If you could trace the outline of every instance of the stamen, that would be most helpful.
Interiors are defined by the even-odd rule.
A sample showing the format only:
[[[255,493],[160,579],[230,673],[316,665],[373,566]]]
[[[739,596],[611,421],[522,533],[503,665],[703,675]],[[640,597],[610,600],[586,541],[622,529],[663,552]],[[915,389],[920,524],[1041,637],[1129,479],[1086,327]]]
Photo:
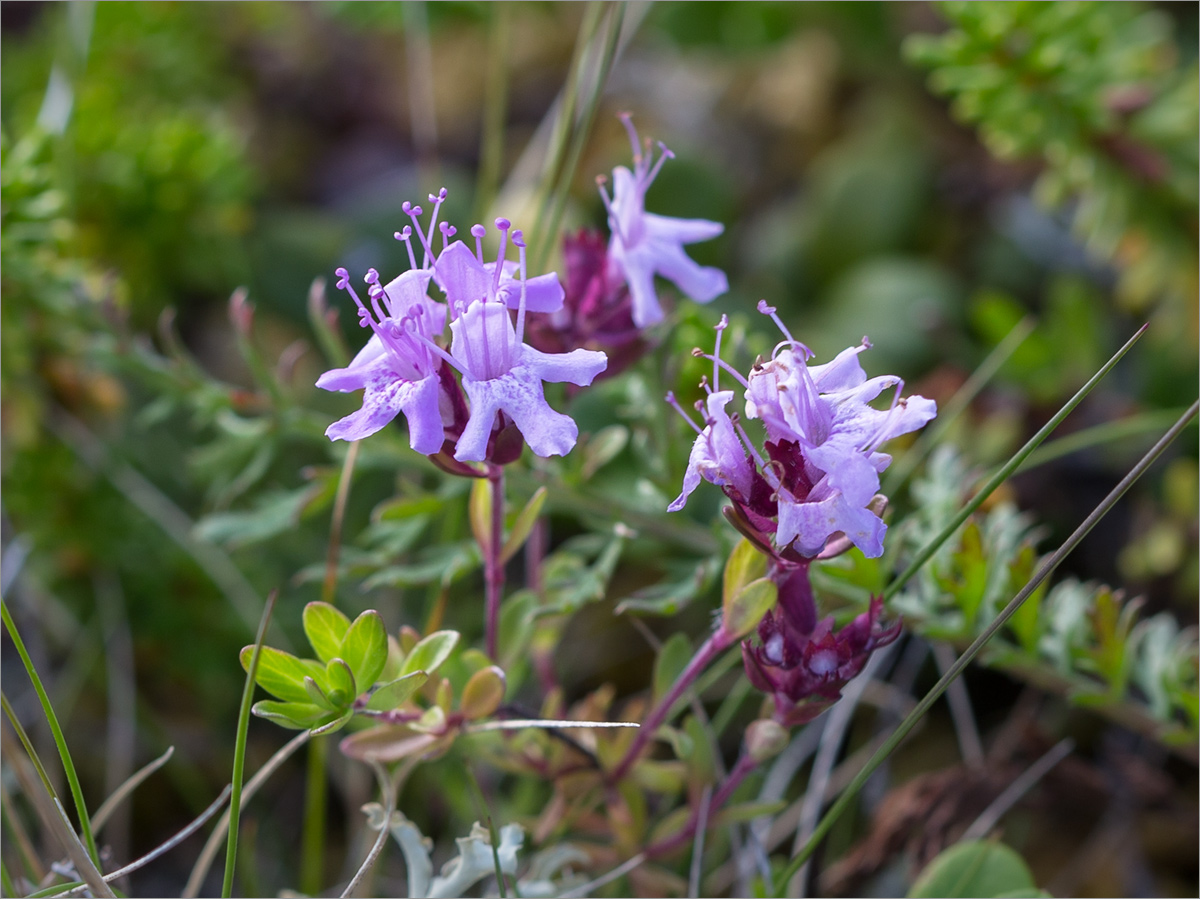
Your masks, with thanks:
[[[350,284],[348,273],[343,266],[335,270],[338,277],[337,287],[348,292],[358,308],[359,323],[361,327],[370,327],[386,346],[400,357],[404,356],[402,349],[397,345],[393,337],[372,316]]]
[[[639,138],[636,130],[632,123],[632,114],[628,112],[620,112],[618,117],[626,129],[632,147],[633,159],[635,167],[640,166],[643,157],[639,143]]]
[[[673,159],[675,154],[667,148],[665,144],[660,141],[657,146],[660,148],[660,155],[649,172],[645,174],[641,180],[643,189],[647,189],[653,182],[667,159]]]
[[[376,281],[368,287],[368,295],[371,301],[372,307],[381,324],[391,317],[383,311],[382,306],[387,304],[387,298],[386,293],[381,285]]]
[[[443,251],[446,247],[450,242],[450,239],[457,233],[455,227],[444,222],[440,224],[439,229],[443,237]]]
[[[431,219],[428,230],[428,234],[423,243],[426,249],[426,255],[423,263],[423,267],[428,267],[430,262],[430,258],[435,255],[432,251],[432,245],[439,212],[441,204],[445,201],[447,194],[447,190],[443,187],[436,196],[432,194],[428,195],[428,201],[434,204]]]
[[[508,232],[511,227],[511,222],[507,219],[501,217],[495,220],[495,226],[501,232],[500,239],[500,245],[495,270],[493,274],[493,290],[498,289],[499,282],[502,272],[503,266],[506,256],[507,248]]]
[[[413,333],[413,337],[417,341],[426,349],[449,364],[462,374],[469,374],[459,362],[451,355],[423,334],[414,328]]]
[[[512,237],[514,245],[518,248],[519,264],[519,270],[521,289],[515,333],[518,347],[523,341],[523,332],[525,323],[527,294],[526,244],[521,230],[514,230]]]
[[[405,243],[407,250],[411,269],[417,269],[417,264],[411,242],[412,227],[406,225],[401,230],[394,233],[394,238]]]
[[[745,378],[735,369],[730,365],[717,357],[703,352],[698,348],[693,350],[692,355],[698,358],[704,358],[709,359],[732,376],[746,389],[750,389],[750,386]]]
[[[702,435],[703,431],[682,408],[673,392],[668,392],[664,400],[670,404],[697,434]]]
[[[760,299],[756,309],[762,314],[767,315],[774,321],[786,338],[789,344],[798,344],[776,313],[776,308],[768,305],[764,299]],[[776,352],[779,350],[777,346]]]
[[[430,268],[432,258],[436,256],[430,243],[433,231],[432,227],[428,238],[419,225],[419,217],[422,213],[421,207],[413,205],[406,200],[402,205],[402,211],[412,219],[414,224],[414,230],[424,249],[424,256],[422,268]]]
[[[723,331],[728,327],[728,319],[724,313],[716,327],[716,334],[714,350],[713,354],[715,358],[720,358],[720,348]],[[714,390],[719,390],[719,366],[714,362],[713,373],[713,386]]]
[[[625,237],[620,228],[619,220],[614,211],[612,205],[612,201],[605,187],[608,180],[606,176],[600,175],[596,177],[596,183],[603,203],[607,213],[610,230],[620,238],[623,243],[627,243]]]
[[[471,227],[471,233],[475,239],[476,256],[481,265],[484,264],[482,244],[482,239],[486,233],[486,227],[478,223]]]

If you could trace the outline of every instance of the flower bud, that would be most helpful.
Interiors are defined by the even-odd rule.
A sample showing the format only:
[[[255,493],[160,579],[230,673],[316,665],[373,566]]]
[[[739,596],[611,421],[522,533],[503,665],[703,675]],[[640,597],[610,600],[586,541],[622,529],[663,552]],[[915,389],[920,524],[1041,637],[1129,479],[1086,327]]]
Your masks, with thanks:
[[[745,737],[747,752],[754,761],[761,764],[779,754],[787,745],[789,738],[788,731],[773,719],[760,719],[751,723],[747,729]]]

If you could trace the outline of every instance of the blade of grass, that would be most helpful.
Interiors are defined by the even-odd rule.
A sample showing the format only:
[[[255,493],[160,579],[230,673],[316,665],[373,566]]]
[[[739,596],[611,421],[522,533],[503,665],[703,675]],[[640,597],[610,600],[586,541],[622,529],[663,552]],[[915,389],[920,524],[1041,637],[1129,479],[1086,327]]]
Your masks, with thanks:
[[[475,219],[481,221],[496,197],[503,163],[505,128],[508,98],[509,76],[508,58],[512,27],[512,3],[494,3],[489,5],[491,20],[489,31],[480,159],[475,196]]]
[[[6,896],[16,896],[18,892],[15,887],[6,865],[0,859],[0,888],[2,888]]]
[[[196,818],[173,836],[143,856],[117,870],[103,876],[105,883],[111,883],[136,871],[175,848],[199,829],[223,807],[231,792],[231,788],[228,784],[213,802]],[[41,897],[53,897],[75,892],[82,888],[85,884],[61,884],[55,887],[34,894]]]
[[[948,687],[1027,599],[1117,502],[1200,411],[1200,401],[1196,401],[1097,506],[1058,549],[1047,558],[1028,582],[999,613],[992,623],[978,636],[915,707],[847,786],[825,815],[802,850],[794,856],[775,881],[773,895],[781,896],[792,875],[804,865],[836,821],[853,800],[872,773],[885,760]]]
[[[210,835],[194,866],[182,893],[183,899],[195,899],[202,884],[219,850],[221,840],[226,834],[230,821],[230,814],[228,809]],[[242,796],[243,803],[248,802],[263,784],[292,754],[310,739],[310,731],[301,731],[271,757],[246,784]]]
[[[489,833],[491,852],[494,864],[495,875],[497,879],[500,899],[507,899],[506,885],[498,853],[499,837],[489,808],[480,785],[472,767],[468,764],[464,764],[464,769],[467,774],[467,783],[477,808],[478,813],[483,819]]]
[[[915,470],[934,448],[939,445],[944,435],[963,413],[987,383],[992,379],[1035,328],[1035,322],[1032,316],[1027,316],[1020,320],[989,354],[939,412],[936,423],[921,434],[896,465],[887,472],[881,492],[890,496],[902,487]]]
[[[998,471],[987,482],[944,529],[919,551],[908,567],[885,588],[882,597],[885,602],[894,596],[936,552],[940,547],[993,492],[1008,478],[1059,425],[1132,347],[1146,331],[1149,325],[1143,325],[1107,363],[1081,387],[1077,393]]]
[[[300,888],[302,893],[312,896],[319,894],[324,873],[324,848],[327,801],[325,780],[329,741],[326,737],[318,737],[310,741],[306,765],[305,804],[302,834],[302,850],[300,872]]]
[[[18,853],[23,868],[21,872],[32,883],[37,883],[44,877],[45,871],[38,858],[31,839],[18,816],[13,813],[12,800],[2,782],[0,782],[0,814],[11,838],[16,841]]]
[[[57,793],[28,735],[20,723],[14,711],[5,694],[0,690],[0,705],[18,737],[37,773],[44,789],[53,798],[57,798]]]
[[[236,862],[238,833],[244,770],[245,752],[251,708],[259,660],[263,643],[277,596],[277,591],[272,591],[268,596],[262,615],[248,669],[239,714],[235,745],[230,802],[230,824],[228,835],[226,861],[222,891],[222,899],[228,899],[231,895]]]
[[[1177,418],[1183,410],[1176,409],[1143,413],[1112,422],[1106,422],[1081,430],[1045,444],[1030,456],[1018,471],[1023,473],[1033,468],[1070,454],[1130,437],[1159,432]]]
[[[0,614],[36,691],[44,713],[49,724],[63,765],[79,820],[79,824],[88,855],[95,868],[99,866],[99,855],[91,827],[90,818],[76,771],[62,731],[48,696],[34,667],[6,604],[0,599]],[[15,720],[6,702],[5,711]]]
[[[538,271],[545,266],[549,250],[554,243],[582,152],[586,143],[610,73],[618,55],[618,40],[621,34],[626,4],[619,1],[610,7],[594,73],[580,118],[573,135],[570,148],[551,200],[548,218],[543,229],[539,220],[537,255],[533,260],[534,270]]]

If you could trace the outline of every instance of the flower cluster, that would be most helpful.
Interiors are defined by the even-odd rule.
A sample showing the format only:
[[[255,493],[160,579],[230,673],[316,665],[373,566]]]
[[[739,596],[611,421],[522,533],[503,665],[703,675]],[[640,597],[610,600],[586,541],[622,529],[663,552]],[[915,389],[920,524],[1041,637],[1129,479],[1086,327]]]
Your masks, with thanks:
[[[892,458],[878,449],[885,441],[920,428],[937,415],[934,402],[920,396],[900,397],[904,382],[894,375],[868,379],[857,358],[870,344],[866,339],[823,365],[807,365],[813,352],[791,336],[772,308],[760,301],[759,311],[773,318],[785,337],[768,361],[756,363],[746,378],[720,359],[720,338],[728,319],[720,319],[714,355],[696,353],[714,361],[712,382],[705,381],[704,428],[697,426],[670,394],[667,398],[697,432],[680,495],[668,508],[679,511],[703,478],[719,486],[734,503],[728,514],[742,533],[774,557],[798,563],[820,555],[831,555],[855,544],[868,557],[879,557],[886,526],[878,515],[887,501],[877,494],[880,475]],[[725,411],[735,392],[718,388],[723,369],[744,388],[746,417],[761,420],[767,436],[761,453],[750,439],[738,417]],[[869,404],[890,387],[897,388],[888,409],[876,409]]]
[[[527,313],[554,313],[563,306],[563,289],[554,273],[528,278],[524,239],[506,218],[495,219],[501,243],[494,263],[484,260],[482,244],[487,228],[476,223],[471,229],[475,250],[453,238],[457,229],[436,220],[447,191],[428,197],[434,206],[427,229],[421,227],[422,208],[406,203],[402,207],[413,223],[394,235],[407,246],[411,269],[385,285],[374,268],[366,274],[368,302],[358,296],[345,269],[337,269],[339,289],[347,290],[357,306],[360,323],[374,334],[348,367],[327,371],[316,386],[336,391],[364,390],[362,409],[330,425],[325,434],[332,439],[357,440],[379,431],[403,411],[409,423],[410,446],[418,452],[459,462],[490,461],[501,465],[516,458],[525,442],[539,456],[564,455],[575,445],[579,430],[571,418],[552,409],[545,400],[543,382],[567,382],[586,387],[608,364],[604,353],[583,348],[550,355],[524,343]],[[444,295],[444,303],[427,296],[431,280]],[[419,266],[412,238],[416,235],[423,255]],[[507,259],[510,241],[517,250],[518,262]],[[433,249],[437,231],[443,236],[440,254]]]
[[[781,563],[771,573],[778,586],[778,600],[775,608],[764,617],[757,629],[758,646],[746,639],[742,644],[744,666],[751,683],[758,689],[773,696],[775,704],[775,719],[785,726],[794,726],[810,722],[840,697],[842,688],[861,672],[873,651],[894,641],[902,629],[899,620],[886,627],[879,621],[884,607],[880,598],[872,599],[868,609],[840,630],[835,630],[832,615],[818,621],[816,605],[808,577],[807,565]]]

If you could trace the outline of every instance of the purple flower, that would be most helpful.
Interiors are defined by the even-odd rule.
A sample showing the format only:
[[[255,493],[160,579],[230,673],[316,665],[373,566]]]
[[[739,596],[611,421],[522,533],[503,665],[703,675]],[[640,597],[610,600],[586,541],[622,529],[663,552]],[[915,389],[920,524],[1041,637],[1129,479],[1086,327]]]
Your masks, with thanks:
[[[708,220],[670,218],[646,212],[644,202],[646,193],[665,161],[674,155],[661,144],[658,160],[654,160],[648,144],[644,154],[628,114],[621,116],[633,146],[634,171],[619,165],[613,172],[613,195],[611,199],[602,185],[600,192],[607,209],[612,235],[609,249],[610,263],[628,282],[633,302],[633,321],[640,329],[662,321],[663,315],[654,286],[654,275],[659,275],[671,281],[687,296],[697,302],[708,303],[728,290],[727,277],[717,268],[700,266],[685,254],[683,245],[714,238],[722,233],[723,225]]]
[[[430,274],[419,270],[409,271],[381,288],[373,269],[367,277],[374,316],[349,284],[347,270],[338,268],[338,287],[348,291],[358,307],[361,326],[373,329],[373,336],[347,367],[324,372],[315,385],[326,390],[348,392],[364,388],[362,409],[331,424],[325,432],[330,439],[359,440],[380,430],[403,411],[408,419],[411,448],[423,454],[437,453],[443,443],[443,429],[439,403],[438,361],[427,346],[430,337],[444,329],[446,309],[425,296]]]
[[[554,312],[562,307],[563,291],[555,273],[527,279],[524,243],[518,230],[510,238],[518,249],[519,263],[505,260],[512,225],[505,219],[495,221],[502,237],[496,262],[484,263],[482,252],[483,225],[474,225],[475,254],[460,241],[451,241],[456,229],[442,222],[443,251],[436,255],[433,246],[438,211],[447,194],[444,189],[429,200],[435,204],[427,232],[419,225],[420,207],[402,205],[414,224],[395,235],[407,245],[412,270],[382,287],[374,270],[368,274],[370,309],[349,286],[345,269],[338,269],[339,287],[348,290],[359,308],[360,323],[375,334],[347,368],[328,371],[317,381],[320,388],[344,391],[365,389],[362,409],[328,427],[330,439],[358,440],[379,430],[403,411],[409,422],[411,448],[431,456],[452,448],[456,461],[510,461],[520,454],[520,434],[538,456],[566,454],[576,443],[578,431],[573,419],[550,408],[543,395],[543,380],[587,385],[608,364],[604,353],[582,349],[551,355],[526,346],[522,339],[527,312]],[[445,305],[431,301],[425,293],[433,279],[448,298]],[[411,239],[414,231],[425,254],[419,266]],[[449,349],[437,342],[444,334],[447,318],[451,319]],[[453,380],[455,369],[461,374],[461,386]],[[515,327],[509,309],[517,311]]]
[[[719,485],[735,503],[730,519],[761,547],[774,543],[772,554],[790,554],[803,560],[853,543],[868,557],[881,556],[886,526],[878,515],[885,500],[877,495],[880,474],[890,463],[892,457],[877,450],[886,441],[919,428],[937,415],[934,402],[919,396],[900,398],[904,383],[894,375],[868,379],[857,358],[869,343],[843,350],[830,364],[807,366],[812,351],[792,338],[772,308],[760,302],[759,310],[773,318],[786,338],[767,363],[757,363],[745,379],[720,360],[720,333],[726,323],[722,318],[714,354],[714,389],[720,368],[728,370],[746,389],[746,417],[760,419],[766,432],[765,455],[759,453],[735,417],[725,416],[723,401],[718,416],[710,404],[707,425],[696,440],[681,496],[668,508],[678,510],[702,477]],[[893,385],[897,391],[888,410],[875,409],[868,404]]]

